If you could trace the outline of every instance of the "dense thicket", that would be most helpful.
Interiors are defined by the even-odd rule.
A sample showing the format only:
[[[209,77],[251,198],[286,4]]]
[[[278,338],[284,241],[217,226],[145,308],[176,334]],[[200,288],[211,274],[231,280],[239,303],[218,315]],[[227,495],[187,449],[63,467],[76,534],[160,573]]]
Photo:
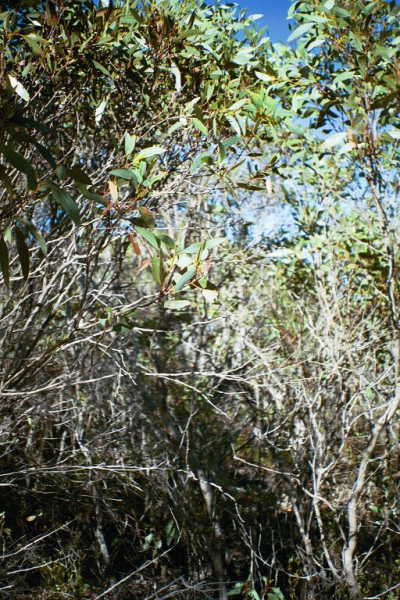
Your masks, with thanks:
[[[397,598],[399,587],[399,451],[400,353],[398,197],[400,49],[399,7],[383,0],[293,1],[291,45],[273,44],[231,5],[206,5],[197,0],[111,3],[108,9],[77,1],[2,3],[1,25],[0,235],[0,374],[1,418],[0,529],[2,537],[0,592],[10,598],[224,599],[231,597],[255,600]]]

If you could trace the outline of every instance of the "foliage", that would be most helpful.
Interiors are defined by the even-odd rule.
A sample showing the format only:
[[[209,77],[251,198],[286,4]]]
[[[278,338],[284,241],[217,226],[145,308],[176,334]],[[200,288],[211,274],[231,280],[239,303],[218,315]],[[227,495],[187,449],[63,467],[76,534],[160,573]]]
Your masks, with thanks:
[[[179,7],[175,2],[111,5],[108,9],[96,10],[91,2],[74,2],[58,8],[50,2],[44,8],[40,3],[22,2],[20,10],[9,10],[2,13],[2,130],[0,150],[4,159],[0,174],[3,185],[2,231],[11,226],[18,236],[22,271],[25,279],[29,272],[28,243],[32,234],[39,241],[47,226],[46,218],[56,222],[66,214],[78,227],[94,217],[106,223],[108,231],[135,230],[135,226],[152,227],[151,214],[146,217],[141,206],[154,207],[175,193],[174,180],[189,162],[196,167],[193,157],[201,149],[205,152],[219,142],[226,153],[234,143],[228,124],[245,100],[249,77],[239,58],[245,44],[234,37],[249,22],[232,20],[232,9],[212,9],[191,0]],[[2,270],[8,282],[9,259],[3,238],[1,257]]]
[[[398,593],[398,466],[400,333],[398,276],[399,40],[399,6],[386,1],[295,0],[288,13],[294,22],[288,45],[270,43],[252,26],[253,19],[222,3],[209,6],[199,1],[115,2],[102,9],[85,0],[66,3],[23,1],[17,9],[7,2],[1,16],[1,214],[0,261],[4,284],[0,296],[1,487],[0,530],[3,538],[1,590],[17,595],[28,589],[34,597],[156,598],[167,597],[273,600],[330,597],[343,600]],[[273,212],[282,215],[275,230],[269,226]]]

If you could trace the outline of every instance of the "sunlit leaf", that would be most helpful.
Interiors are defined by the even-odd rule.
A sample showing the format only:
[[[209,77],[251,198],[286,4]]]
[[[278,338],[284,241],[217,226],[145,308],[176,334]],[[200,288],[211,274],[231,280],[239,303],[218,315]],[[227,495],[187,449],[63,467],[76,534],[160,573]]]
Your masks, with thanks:
[[[324,149],[328,149],[333,147],[341,143],[346,140],[348,135],[347,132],[339,132],[341,133],[336,133],[330,136],[323,142],[322,147]]]
[[[151,259],[151,267],[154,281],[160,285],[162,284],[163,278],[162,259],[160,255],[153,255]]]
[[[31,48],[34,54],[36,55],[40,55],[44,52],[42,46],[45,46],[48,42],[43,38],[34,33],[30,33],[23,36]]]
[[[287,41],[290,42],[295,40],[302,36],[308,32],[314,27],[314,23],[305,23],[299,26],[292,32]]]
[[[190,282],[192,280],[196,273],[196,268],[194,267],[189,267],[185,273],[178,279],[175,285],[175,290],[178,291],[182,290],[184,286]]]
[[[253,57],[253,50],[249,48],[243,48],[232,58],[232,62],[233,62],[239,65],[245,65],[250,63]]]
[[[248,104],[248,99],[246,98],[242,98],[242,99],[236,102],[227,109],[228,111],[233,112],[234,112],[238,110],[247,104]]]
[[[205,248],[210,249],[211,249],[225,242],[226,242],[226,238],[222,237],[218,237],[220,238],[216,238],[208,240],[205,241]]]
[[[190,301],[184,300],[169,300],[164,303],[164,307],[168,309],[174,310],[178,310],[186,308],[190,306],[191,305]]]
[[[137,139],[135,135],[132,135],[127,132],[126,131],[124,138],[124,144],[125,154],[128,158],[134,149],[136,144],[136,139]]]
[[[148,229],[139,226],[135,226],[135,229],[140,236],[144,239],[152,246],[157,249],[159,248],[159,244],[157,239],[153,232]]]
[[[20,82],[14,77],[10,75],[8,75],[11,86],[17,95],[19,95],[25,102],[29,102],[30,98],[30,96],[28,92]]]
[[[166,151],[166,149],[160,146],[153,146],[144,149],[134,156],[134,162],[138,162],[147,158],[150,158],[155,156],[164,154]]]
[[[111,171],[110,170],[110,175],[121,178],[127,180],[133,180],[137,181],[137,177],[135,173],[131,170],[127,169],[115,169]]]
[[[196,242],[181,250],[180,249],[180,253],[191,254],[195,254],[199,252],[201,248],[205,247],[204,246],[204,242]]]
[[[396,140],[400,140],[400,129],[393,127],[389,129],[388,132],[391,137]]]
[[[192,118],[191,120],[193,124],[199,131],[205,135],[208,135],[208,130],[206,126],[197,118]]]
[[[98,125],[102,119],[105,109],[107,105],[107,100],[102,100],[95,110],[95,121],[96,125]]]

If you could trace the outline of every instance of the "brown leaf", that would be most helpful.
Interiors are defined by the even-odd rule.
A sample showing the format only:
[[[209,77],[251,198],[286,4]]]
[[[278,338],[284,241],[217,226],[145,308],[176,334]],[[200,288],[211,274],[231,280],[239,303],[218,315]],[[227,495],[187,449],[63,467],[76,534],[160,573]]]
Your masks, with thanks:
[[[148,258],[146,258],[141,264],[138,269],[137,271],[137,275],[138,274],[146,268],[151,265],[151,260]]]
[[[136,240],[136,236],[134,234],[130,233],[128,237],[131,245],[136,255],[139,256],[141,255],[141,250],[139,245]]]

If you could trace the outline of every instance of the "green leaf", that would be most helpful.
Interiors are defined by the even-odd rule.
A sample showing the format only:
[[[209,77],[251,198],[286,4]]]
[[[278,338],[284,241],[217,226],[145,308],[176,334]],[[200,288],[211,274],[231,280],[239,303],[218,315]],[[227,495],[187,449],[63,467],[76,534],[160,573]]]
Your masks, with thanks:
[[[335,76],[334,81],[337,82],[342,82],[348,80],[354,79],[355,74],[354,71],[345,71]]]
[[[207,303],[212,303],[217,300],[218,296],[218,292],[217,290],[207,289],[202,289],[202,295]]]
[[[76,186],[77,188],[84,197],[92,201],[102,203],[100,204],[106,205],[107,203],[103,196],[99,194],[92,192],[87,189],[85,185],[77,181]]]
[[[43,54],[43,50],[41,45],[45,45],[47,42],[45,39],[33,33],[29,33],[29,34],[23,36],[24,38],[30,46],[34,54],[39,55]]]
[[[273,589],[272,587],[272,592],[268,594],[268,600],[285,600],[285,598],[283,594],[279,588],[274,587]]]
[[[197,283],[204,289],[208,288],[207,287],[208,281],[207,277],[201,277],[198,281]]]
[[[191,305],[190,301],[184,300],[169,300],[164,303],[165,308],[174,310],[175,309],[181,309],[186,308]]]
[[[264,17],[264,14],[258,13],[254,14],[252,14],[247,17],[248,20],[253,21],[258,20]]]
[[[80,220],[79,209],[76,203],[72,197],[63,189],[56,186],[53,183],[51,186],[52,194],[54,199],[63,209],[72,220],[79,226]]]
[[[47,246],[45,241],[42,235],[36,227],[29,221],[25,219],[20,219],[24,226],[34,237],[38,243],[44,255],[45,254],[47,253]]]
[[[34,145],[49,164],[53,169],[57,169],[57,165],[54,157],[50,151],[44,146],[35,140],[31,140]]]
[[[25,235],[18,226],[15,226],[14,233],[16,238],[16,242],[17,250],[21,266],[23,277],[25,281],[28,278],[30,269],[30,261],[29,250],[25,241]]]
[[[196,269],[195,267],[191,267],[187,269],[187,270],[178,280],[176,283],[175,288],[176,291],[181,291],[184,286],[192,280],[196,273]]]
[[[244,105],[248,104],[249,100],[246,98],[241,98],[243,99],[239,100],[229,107],[227,110],[231,112],[234,112],[238,110],[244,106]]]
[[[236,582],[233,588],[229,591],[227,595],[230,596],[241,595],[244,586],[244,582]]]
[[[8,75],[9,80],[12,88],[16,94],[20,96],[24,101],[29,102],[30,98],[30,96],[28,92],[20,82],[14,77],[10,75]]]
[[[121,178],[127,180],[133,180],[137,182],[137,177],[135,173],[131,170],[127,169],[115,169],[110,172],[110,175]]]
[[[142,150],[137,154],[136,154],[134,158],[134,162],[139,162],[144,159],[153,157],[154,156],[160,155],[166,152],[166,149],[160,146],[151,146],[153,147],[149,147]]]
[[[9,255],[8,248],[4,240],[3,235],[0,234],[0,267],[2,272],[5,285],[9,287],[10,274],[9,259]]]
[[[175,247],[175,243],[173,239],[166,234],[164,233],[155,232],[157,237],[161,243],[163,243],[166,247],[170,249],[174,249]]]
[[[250,184],[243,182],[238,182],[237,185],[240,188],[245,189],[249,191],[260,191],[265,192],[265,187],[253,185],[254,184]]]
[[[191,173],[195,173],[197,169],[201,167],[206,164],[211,165],[213,164],[213,158],[208,152],[198,155],[192,163],[191,168]]]
[[[136,144],[137,137],[126,132],[124,138],[124,142],[125,154],[128,158],[134,149]]]
[[[0,165],[0,178],[4,184],[8,192],[12,195],[14,194],[15,190],[12,180],[7,173],[3,166],[4,165]]]
[[[216,238],[209,240],[208,239],[205,243],[205,248],[210,249],[211,249],[225,242],[226,242],[226,238],[222,237],[218,237],[220,238]]]
[[[166,135],[167,137],[172,135],[176,131],[182,128],[186,123],[184,119],[181,119],[176,122],[167,130]]]
[[[245,65],[252,61],[253,55],[253,50],[250,48],[244,48],[240,50],[239,50],[236,55],[232,58],[232,62],[239,65]]]
[[[334,9],[334,13],[344,18],[348,18],[351,16],[349,12],[349,11],[346,10],[340,7],[335,6]]]
[[[314,23],[305,23],[299,26],[292,32],[287,41],[290,42],[302,36],[309,31],[314,27]]]
[[[157,239],[153,232],[149,230],[139,226],[135,226],[135,229],[139,235],[145,239],[150,245],[157,249],[159,249],[159,244]]]
[[[336,133],[330,136],[323,142],[322,147],[324,149],[328,149],[341,143],[345,140],[347,139],[347,132],[339,132],[341,133]]]
[[[112,79],[112,77],[108,70],[102,65],[96,61],[94,60],[92,60],[93,64],[97,70],[98,70],[104,74],[111,79]]]
[[[153,276],[155,282],[161,285],[163,280],[162,271],[162,263],[161,256],[158,256],[154,255],[151,259],[151,268]]]
[[[275,76],[265,73],[257,71],[255,71],[255,74],[257,78],[268,83],[275,80],[276,78]]]
[[[95,121],[96,125],[98,125],[102,119],[105,109],[107,105],[107,100],[104,100],[100,102],[100,104],[96,107],[95,112]]]
[[[396,140],[400,140],[400,129],[393,127],[392,128],[388,130],[388,134],[394,139]]]
[[[29,118],[25,118],[17,116],[11,121],[14,123],[30,129],[35,129],[41,132],[41,133],[48,134],[52,133],[52,129],[33,119]]]
[[[24,173],[27,177],[27,184],[29,189],[34,189],[37,185],[37,181],[35,171],[31,163],[27,160],[19,153],[14,150],[8,146],[1,144],[0,146],[0,150],[8,161],[18,170]]]
[[[235,117],[231,115],[226,115],[225,117],[235,132],[240,136],[242,135],[242,131],[241,130],[240,125]]]
[[[160,285],[161,285],[161,264],[160,257],[158,256],[152,256],[151,259],[151,272],[153,273],[153,277],[154,281]]]
[[[197,118],[192,118],[192,123],[199,131],[205,135],[209,135],[207,134],[209,133],[207,127]]]
[[[87,174],[81,169],[77,167],[73,167],[65,170],[65,175],[72,178],[77,182],[87,185],[91,185],[91,180]]]
[[[199,252],[204,246],[204,242],[196,242],[185,248],[180,251],[180,254],[195,254]]]

